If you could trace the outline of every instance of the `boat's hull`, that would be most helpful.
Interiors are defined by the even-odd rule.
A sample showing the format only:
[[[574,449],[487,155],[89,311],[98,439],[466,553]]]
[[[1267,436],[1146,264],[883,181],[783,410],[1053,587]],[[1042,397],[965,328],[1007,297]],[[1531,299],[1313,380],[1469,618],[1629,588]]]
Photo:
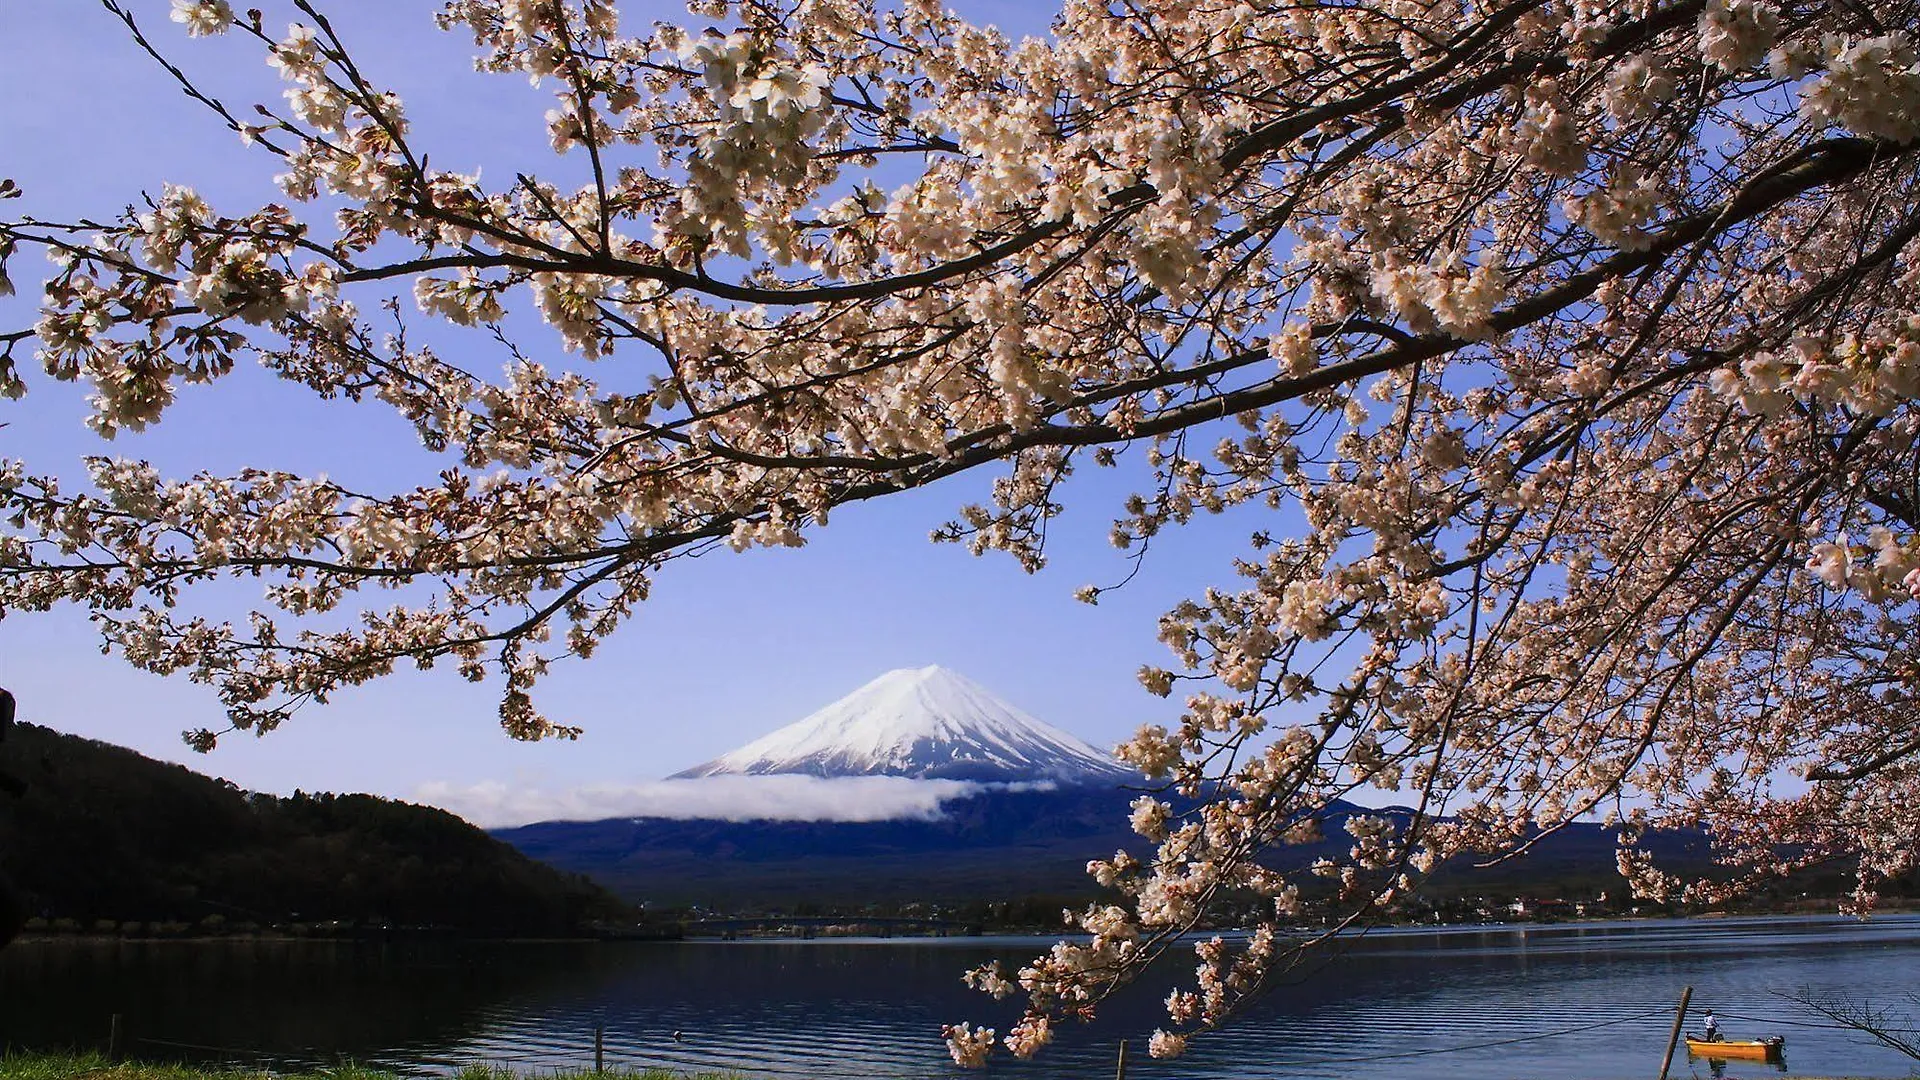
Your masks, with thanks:
[[[1780,1058],[1784,1040],[1777,1038],[1753,1041],[1710,1041],[1687,1038],[1686,1043],[1690,1054],[1701,1057],[1767,1061]]]

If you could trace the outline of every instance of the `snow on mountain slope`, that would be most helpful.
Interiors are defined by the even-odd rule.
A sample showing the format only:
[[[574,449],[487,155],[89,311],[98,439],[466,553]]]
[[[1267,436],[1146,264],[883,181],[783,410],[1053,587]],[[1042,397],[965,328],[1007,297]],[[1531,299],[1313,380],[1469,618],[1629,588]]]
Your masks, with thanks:
[[[1075,737],[1032,718],[964,676],[939,666],[891,671],[811,715],[707,763],[674,775],[678,779],[733,774],[803,774],[827,777],[871,775],[1009,782],[1050,780],[1071,783],[1114,783],[1132,772]]]

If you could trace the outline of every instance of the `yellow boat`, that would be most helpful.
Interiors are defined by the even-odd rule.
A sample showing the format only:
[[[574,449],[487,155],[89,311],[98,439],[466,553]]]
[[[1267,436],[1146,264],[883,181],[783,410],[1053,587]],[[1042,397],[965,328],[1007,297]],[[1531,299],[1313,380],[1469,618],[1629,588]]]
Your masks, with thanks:
[[[1686,1039],[1689,1054],[1698,1057],[1767,1061],[1777,1060],[1782,1056],[1784,1037],[1773,1036],[1760,1040],[1722,1040],[1710,1041],[1689,1035]]]

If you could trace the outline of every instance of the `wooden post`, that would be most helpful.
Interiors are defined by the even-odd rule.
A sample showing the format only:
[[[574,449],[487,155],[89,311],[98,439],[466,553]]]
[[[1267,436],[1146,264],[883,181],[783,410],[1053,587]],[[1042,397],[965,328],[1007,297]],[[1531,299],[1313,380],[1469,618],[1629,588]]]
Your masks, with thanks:
[[[122,1031],[122,1014],[116,1013],[111,1015],[107,1055],[110,1062],[119,1060]]]
[[[594,1072],[599,1073],[604,1072],[604,1023],[596,1022],[594,1033]]]
[[[1116,1080],[1125,1080],[1126,1076],[1127,1056],[1127,1042],[1124,1038],[1119,1041]]]
[[[1666,1080],[1675,1048],[1680,1037],[1691,996],[1692,989],[1690,985],[1684,988],[1660,1070],[1659,1080]]]

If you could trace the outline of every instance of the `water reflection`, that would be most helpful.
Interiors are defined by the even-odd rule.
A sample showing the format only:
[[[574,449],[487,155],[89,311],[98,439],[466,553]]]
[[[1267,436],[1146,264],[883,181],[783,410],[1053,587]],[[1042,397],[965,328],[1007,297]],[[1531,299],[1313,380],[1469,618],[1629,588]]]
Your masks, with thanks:
[[[134,1050],[155,1057],[266,1058],[286,1064],[322,1064],[344,1058],[429,1074],[477,1059],[532,1068],[591,1065],[594,1030],[602,1026],[609,1064],[728,1069],[769,1076],[934,1078],[958,1075],[936,1038],[939,1024],[964,1018],[1006,1026],[1016,1009],[965,990],[959,972],[988,959],[1025,960],[1040,943],[1027,938],[654,944],[250,943],[42,944],[0,952],[0,1042],[27,1048],[100,1044],[112,1013],[121,1013]],[[1091,1026],[1071,1028],[1039,1062],[995,1064],[989,1075],[1046,1080],[1108,1073],[1119,1038],[1135,1040],[1128,1073],[1140,1078],[1380,1077],[1421,1076],[1481,1080],[1566,1074],[1592,1078],[1643,1076],[1657,1070],[1681,985],[1723,1015],[1734,1038],[1751,1037],[1807,1022],[1771,991],[1914,987],[1920,959],[1920,917],[1889,917],[1865,924],[1835,920],[1715,921],[1376,933],[1278,987],[1240,1023],[1171,1064],[1140,1054],[1174,971],[1150,979]],[[1825,1075],[1910,1076],[1913,1062],[1844,1031],[1791,1027],[1799,1071]],[[1686,1060],[1674,1066],[1675,1077],[1753,1076],[1752,1064]]]

